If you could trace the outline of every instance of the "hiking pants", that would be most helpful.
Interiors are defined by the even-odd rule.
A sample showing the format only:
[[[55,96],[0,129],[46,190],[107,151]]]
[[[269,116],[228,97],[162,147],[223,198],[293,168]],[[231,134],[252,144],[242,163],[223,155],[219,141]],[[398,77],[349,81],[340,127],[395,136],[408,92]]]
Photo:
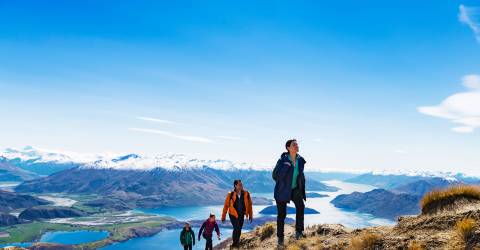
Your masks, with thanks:
[[[243,226],[244,220],[244,214],[239,214],[237,218],[229,214],[229,217],[233,227],[232,237],[233,241],[233,245],[238,245],[240,241],[241,231]]]
[[[298,188],[292,189],[291,199],[294,203],[296,211],[296,223],[295,227],[297,232],[304,232],[304,210],[305,206],[302,192]],[[284,238],[284,224],[287,213],[287,202],[276,202],[277,208],[277,236],[280,240]]]
[[[213,250],[213,248],[212,235],[208,236],[207,235],[203,235],[203,237],[206,241],[206,243],[205,250]]]

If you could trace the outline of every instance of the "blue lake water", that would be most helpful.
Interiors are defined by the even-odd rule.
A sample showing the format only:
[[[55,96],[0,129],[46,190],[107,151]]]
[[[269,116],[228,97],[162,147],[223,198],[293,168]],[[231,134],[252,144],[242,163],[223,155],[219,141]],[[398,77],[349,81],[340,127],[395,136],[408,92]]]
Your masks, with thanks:
[[[40,242],[45,242],[65,244],[78,244],[96,241],[101,240],[108,237],[109,233],[105,231],[85,231],[78,231],[68,232],[64,231],[48,232],[41,237]]]
[[[180,243],[179,238],[181,229],[176,230],[166,230],[159,233],[151,237],[137,238],[121,243],[117,243],[101,248],[101,250],[126,250],[149,249],[183,249]],[[205,249],[205,239],[202,238],[200,242],[197,242],[193,249],[198,250]],[[225,239],[231,236],[232,230],[228,229],[224,229],[220,228],[222,234],[221,238]],[[198,240],[198,232],[199,228],[193,228],[196,237],[196,241]],[[214,245],[219,243],[215,236],[213,242]]]
[[[43,234],[39,242],[51,243],[70,244],[78,244],[91,242],[100,240],[108,237],[109,233],[105,231],[94,231],[81,230],[77,231],[65,231],[47,232]],[[16,246],[28,247],[33,243],[29,242],[27,243],[14,243],[10,244],[0,245],[0,247],[11,246],[13,245]]]

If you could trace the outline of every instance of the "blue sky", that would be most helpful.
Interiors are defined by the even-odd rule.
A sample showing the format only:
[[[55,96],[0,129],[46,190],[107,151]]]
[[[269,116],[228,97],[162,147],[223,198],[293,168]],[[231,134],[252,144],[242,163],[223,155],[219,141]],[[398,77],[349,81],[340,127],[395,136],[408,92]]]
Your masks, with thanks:
[[[458,171],[480,174],[480,121],[480,34],[479,1],[248,1],[234,2],[222,1],[25,1],[0,1],[0,110],[3,118],[0,124],[0,147],[21,147],[27,145],[81,152],[187,153],[205,158],[221,158],[272,165],[282,151],[285,139],[297,138],[311,168],[344,170],[377,169],[410,169]]]

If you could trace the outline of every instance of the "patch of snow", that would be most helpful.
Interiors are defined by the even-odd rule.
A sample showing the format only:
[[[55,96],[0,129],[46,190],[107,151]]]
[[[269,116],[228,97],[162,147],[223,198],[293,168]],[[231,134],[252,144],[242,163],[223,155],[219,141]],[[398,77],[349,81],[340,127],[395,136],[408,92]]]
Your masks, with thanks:
[[[70,207],[74,205],[77,201],[69,198],[56,197],[52,196],[37,196],[40,198],[49,201],[53,203],[53,206],[57,206]]]

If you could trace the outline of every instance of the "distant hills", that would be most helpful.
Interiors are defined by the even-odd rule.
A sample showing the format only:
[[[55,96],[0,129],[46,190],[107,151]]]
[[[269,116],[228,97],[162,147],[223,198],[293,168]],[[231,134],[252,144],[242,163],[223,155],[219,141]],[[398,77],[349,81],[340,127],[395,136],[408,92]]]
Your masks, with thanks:
[[[19,209],[28,208],[40,205],[44,205],[49,204],[49,202],[45,200],[34,197],[30,195],[22,194],[20,194],[13,192],[4,191],[0,190],[0,212],[10,212],[14,210]]]
[[[40,177],[38,175],[32,172],[23,169],[16,166],[12,164],[5,158],[0,156],[0,181],[20,182],[25,180],[29,180]]]
[[[352,210],[364,213],[368,213],[378,217],[391,219],[395,219],[399,216],[417,214],[420,212],[420,208],[419,201],[424,194],[433,190],[463,183],[450,178],[446,179],[438,177],[427,177],[409,176],[405,176],[401,177],[395,176],[396,180],[402,179],[407,183],[402,185],[399,182],[394,185],[387,185],[394,187],[391,189],[375,189],[369,192],[362,193],[356,192],[349,194],[339,195],[330,202],[337,207]],[[385,181],[386,179],[381,180]]]

